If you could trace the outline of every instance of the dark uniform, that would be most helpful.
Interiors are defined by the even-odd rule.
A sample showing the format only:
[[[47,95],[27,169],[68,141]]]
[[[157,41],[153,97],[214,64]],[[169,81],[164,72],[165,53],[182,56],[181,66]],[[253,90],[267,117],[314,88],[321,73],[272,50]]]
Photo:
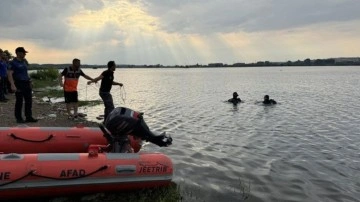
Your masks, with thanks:
[[[17,89],[15,93],[16,98],[15,109],[15,117],[18,123],[20,123],[24,122],[23,118],[22,117],[22,113],[23,99],[25,102],[25,113],[26,121],[29,122],[36,122],[37,120],[33,118],[32,117],[32,89],[31,82],[30,78],[28,74],[28,63],[25,59],[23,60],[19,60],[15,58],[9,63],[10,67],[9,69],[13,71],[13,77],[14,83]]]
[[[6,91],[7,89],[6,90],[7,74],[7,63],[4,61],[0,61],[0,102],[7,102],[8,99],[5,96]],[[0,57],[2,57],[1,54]]]
[[[106,119],[109,114],[114,108],[113,99],[111,94],[110,91],[111,90],[114,78],[114,72],[108,69],[100,74],[103,76],[100,87],[99,94],[103,101],[105,106],[104,113],[104,120],[106,120]]]

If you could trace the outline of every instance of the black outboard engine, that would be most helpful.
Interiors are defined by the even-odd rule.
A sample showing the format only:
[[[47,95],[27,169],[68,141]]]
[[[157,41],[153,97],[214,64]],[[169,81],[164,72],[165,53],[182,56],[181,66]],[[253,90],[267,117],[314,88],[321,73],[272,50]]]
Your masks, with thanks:
[[[143,114],[132,110],[128,108],[121,107],[117,107],[110,113],[105,121],[104,128],[101,129],[104,131],[105,136],[112,146],[112,152],[120,153],[125,152],[128,148],[124,145],[128,145],[129,141],[126,135],[132,135],[140,138],[144,140],[148,141],[161,147],[166,147],[172,144],[172,138],[166,135],[165,132],[159,135],[156,135],[150,131],[149,127],[146,124],[142,116]],[[109,134],[105,134],[106,132]]]

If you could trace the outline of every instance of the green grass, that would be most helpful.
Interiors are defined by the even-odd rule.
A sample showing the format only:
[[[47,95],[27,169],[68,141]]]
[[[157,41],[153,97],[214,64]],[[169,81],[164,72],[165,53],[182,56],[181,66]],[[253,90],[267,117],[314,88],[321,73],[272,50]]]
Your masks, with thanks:
[[[54,98],[63,97],[64,95],[64,93],[62,89],[43,89],[39,90],[34,90],[35,95],[38,97],[47,97]]]
[[[44,69],[38,70],[29,74],[33,82],[33,88],[37,89],[41,88],[54,87],[59,86],[58,81],[58,77],[59,73],[57,69],[52,68],[48,68]]]
[[[58,80],[44,80],[32,79],[33,87],[35,89],[45,88],[52,87],[56,87],[58,86],[60,88]]]
[[[80,99],[78,103],[79,107],[84,106],[93,106],[101,104],[103,104],[103,101],[101,100],[94,100],[82,101]]]
[[[177,186],[173,183],[171,186],[152,189],[146,189],[134,192],[130,192],[104,195],[106,197],[99,200],[98,199],[95,201],[110,201],[143,202],[153,201],[160,202],[174,202],[181,201],[182,197],[181,198],[180,192]]]
[[[139,190],[135,191],[122,192],[112,193],[98,193],[87,195],[75,196],[69,197],[65,197],[55,201],[68,202],[76,202],[80,201],[95,202],[101,201],[112,202],[154,202],[152,201],[161,202],[171,202],[194,201],[205,202],[202,197],[200,191],[193,187],[192,188],[177,184],[172,182],[170,186],[157,188]],[[238,195],[238,201],[246,201],[250,196],[250,182],[246,185],[239,180],[237,184],[233,187],[235,195]]]
[[[114,193],[97,193],[86,195],[81,195],[64,197],[50,198],[43,198],[36,200],[31,201],[46,201],[51,202],[55,201],[64,202],[77,202],[81,201],[94,202],[100,202],[98,201],[105,202],[154,202],[152,201],[161,202],[177,202],[182,200],[179,189],[174,182],[170,186],[132,191],[125,191]],[[25,200],[14,200],[10,202],[21,202],[30,201],[27,199]]]

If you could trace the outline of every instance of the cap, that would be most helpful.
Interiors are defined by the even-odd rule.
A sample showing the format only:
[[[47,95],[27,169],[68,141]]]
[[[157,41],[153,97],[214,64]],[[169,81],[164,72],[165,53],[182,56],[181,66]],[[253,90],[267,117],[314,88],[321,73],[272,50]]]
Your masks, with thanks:
[[[16,48],[15,52],[17,53],[18,52],[29,53],[23,48],[25,47],[20,47]]]
[[[234,91],[233,96],[238,96],[237,92],[235,92]]]

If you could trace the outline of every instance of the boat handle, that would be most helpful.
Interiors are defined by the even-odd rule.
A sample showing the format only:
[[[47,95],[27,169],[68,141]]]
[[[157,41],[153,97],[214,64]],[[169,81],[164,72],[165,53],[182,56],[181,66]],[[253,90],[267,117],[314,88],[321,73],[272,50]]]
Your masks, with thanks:
[[[20,160],[24,157],[20,154],[12,153],[8,154],[7,154],[2,157],[1,160],[14,160],[18,159]]]
[[[128,166],[117,166],[115,167],[116,173],[120,174],[121,173],[135,173],[136,171],[136,166],[130,165]]]
[[[33,142],[38,143],[45,142],[50,140],[55,136],[51,134],[45,139],[43,140],[32,140],[19,137],[12,133],[9,135],[16,140],[16,139],[28,142]]]

